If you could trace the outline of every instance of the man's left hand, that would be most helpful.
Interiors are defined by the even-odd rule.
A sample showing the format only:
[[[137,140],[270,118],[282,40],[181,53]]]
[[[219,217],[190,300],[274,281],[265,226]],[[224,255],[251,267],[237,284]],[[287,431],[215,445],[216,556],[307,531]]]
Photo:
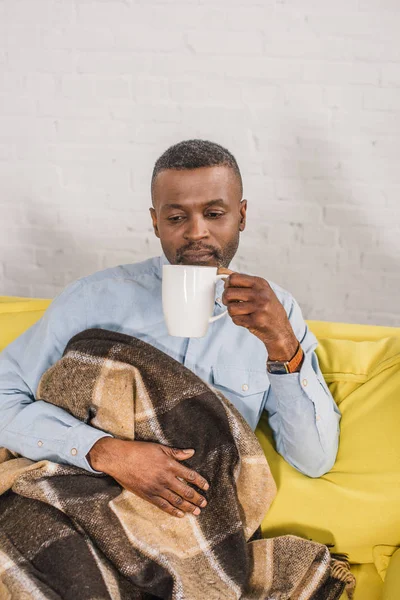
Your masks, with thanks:
[[[229,314],[235,324],[246,328],[264,343],[267,349],[270,360],[286,361],[291,359],[297,350],[298,344],[285,310],[267,281],[262,278],[233,272],[227,269],[220,268],[217,273],[229,275],[225,281],[225,288],[222,298],[223,303],[227,306]]]

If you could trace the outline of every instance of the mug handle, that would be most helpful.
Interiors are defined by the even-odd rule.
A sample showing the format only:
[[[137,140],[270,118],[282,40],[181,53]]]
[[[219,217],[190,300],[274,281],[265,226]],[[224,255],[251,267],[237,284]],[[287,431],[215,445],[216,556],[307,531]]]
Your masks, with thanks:
[[[210,316],[209,323],[213,323],[227,314],[228,311],[227,308],[224,312],[219,315],[211,317]],[[220,275],[216,275],[216,281],[220,280],[224,280],[228,277],[227,276],[226,274],[222,274]]]

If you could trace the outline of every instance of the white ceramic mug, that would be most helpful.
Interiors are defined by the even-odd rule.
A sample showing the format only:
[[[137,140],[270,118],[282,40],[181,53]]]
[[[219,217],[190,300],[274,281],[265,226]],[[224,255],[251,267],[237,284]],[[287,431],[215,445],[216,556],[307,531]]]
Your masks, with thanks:
[[[228,275],[217,275],[217,267],[182,265],[163,265],[162,294],[163,311],[168,331],[171,336],[184,337],[202,337],[206,335],[209,324],[226,315],[227,309],[219,315],[212,317],[215,301],[215,285],[218,280],[225,279]]]

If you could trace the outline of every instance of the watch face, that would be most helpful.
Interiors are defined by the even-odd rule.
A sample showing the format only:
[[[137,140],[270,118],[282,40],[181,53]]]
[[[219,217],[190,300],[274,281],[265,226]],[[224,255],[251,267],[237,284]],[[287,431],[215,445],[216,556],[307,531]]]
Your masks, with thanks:
[[[286,363],[282,362],[268,362],[267,365],[267,370],[272,374],[287,374],[288,372],[286,365]]]

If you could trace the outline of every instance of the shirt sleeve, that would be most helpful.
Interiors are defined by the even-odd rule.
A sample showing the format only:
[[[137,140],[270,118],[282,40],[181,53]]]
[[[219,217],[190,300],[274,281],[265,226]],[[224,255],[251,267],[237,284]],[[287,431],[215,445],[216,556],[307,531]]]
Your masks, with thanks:
[[[318,477],[329,471],[334,464],[338,449],[340,413],[321,372],[315,352],[317,341],[314,335],[308,328],[304,320],[299,306],[293,297],[287,314],[294,332],[301,345],[305,356],[299,373],[281,375],[268,373],[270,384],[264,407],[268,411],[270,425],[274,435],[277,451],[296,469],[311,477]]]
[[[109,435],[78,420],[65,410],[43,401],[35,401],[35,393],[42,374],[61,357],[68,342],[74,335],[87,328],[84,291],[84,282],[77,281],[66,288],[52,303],[40,320],[5,348],[0,355],[0,445],[23,456],[36,461],[44,459],[59,463],[74,465],[95,473],[86,459],[87,454],[97,440]]]

